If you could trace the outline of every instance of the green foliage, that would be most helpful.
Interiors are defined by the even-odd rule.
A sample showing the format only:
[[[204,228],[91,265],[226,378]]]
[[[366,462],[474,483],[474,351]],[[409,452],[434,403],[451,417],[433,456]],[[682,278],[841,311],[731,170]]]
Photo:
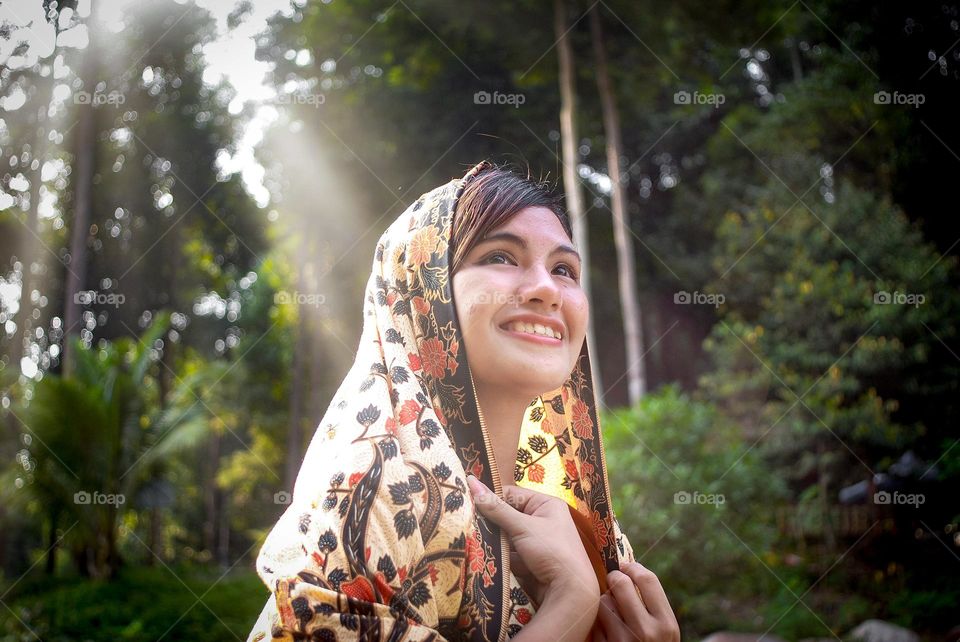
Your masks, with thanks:
[[[214,640],[232,641],[244,639],[269,594],[253,570],[235,570],[225,574],[214,569],[163,566],[151,568],[128,568],[111,582],[84,581],[77,578],[46,579],[20,586],[13,599],[6,598],[10,609],[0,613],[0,642],[14,642],[41,639],[56,642],[72,640]]]
[[[657,574],[688,633],[704,634],[725,622],[717,594],[729,598],[758,595],[776,583],[763,565],[777,562],[772,548],[777,534],[772,520],[775,508],[785,500],[785,490],[781,482],[743,442],[738,428],[711,406],[669,386],[645,397],[638,407],[605,413],[601,419],[617,517],[633,546],[637,559]],[[716,503],[697,503],[714,498]]]
[[[940,444],[948,429],[913,403],[901,410],[901,403],[923,397],[929,401],[939,396],[949,405],[949,395],[930,388],[932,365],[947,379],[957,373],[955,364],[931,357],[943,351],[938,337],[952,335],[952,320],[960,309],[960,298],[949,286],[949,271],[956,261],[940,257],[894,205],[841,180],[831,203],[799,204],[781,188],[769,187],[753,208],[729,213],[718,230],[718,250],[713,263],[719,276],[709,288],[725,297],[721,318],[705,344],[716,368],[701,379],[707,393],[725,407],[755,439],[763,439],[779,462],[795,464],[790,472],[799,480],[822,466],[833,486],[862,479],[878,462],[912,447],[934,461],[941,455]]]
[[[196,445],[209,428],[195,388],[212,373],[212,368],[179,381],[166,400],[160,401],[153,371],[157,366],[154,343],[168,328],[168,315],[160,315],[140,339],[122,338],[112,341],[102,340],[96,349],[85,349],[78,339],[75,344],[76,364],[70,376],[47,374],[35,387],[33,399],[21,408],[30,447],[20,460],[23,485],[17,498],[24,507],[35,501],[37,511],[65,529],[65,541],[78,557],[81,571],[99,577],[114,573],[120,561],[116,551],[117,520],[143,484],[158,475],[164,461]]]

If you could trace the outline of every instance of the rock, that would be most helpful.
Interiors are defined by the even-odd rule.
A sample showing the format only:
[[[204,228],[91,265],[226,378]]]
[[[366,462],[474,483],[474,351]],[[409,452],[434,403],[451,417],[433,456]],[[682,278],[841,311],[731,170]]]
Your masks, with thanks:
[[[864,642],[920,642],[919,635],[910,630],[882,620],[871,619],[860,624],[849,633],[847,637]]]

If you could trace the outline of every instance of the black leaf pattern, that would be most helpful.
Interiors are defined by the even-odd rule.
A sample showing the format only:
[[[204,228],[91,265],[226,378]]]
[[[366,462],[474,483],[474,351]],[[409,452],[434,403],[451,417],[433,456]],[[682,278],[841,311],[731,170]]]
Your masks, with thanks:
[[[535,453],[542,454],[548,450],[549,446],[546,440],[541,435],[531,435],[528,441],[530,447]]]
[[[327,578],[333,588],[338,591],[340,590],[340,586],[342,582],[347,580],[348,576],[344,569],[340,567],[337,567],[328,572]]]
[[[337,548],[337,539],[335,534],[331,529],[327,529],[318,539],[318,548],[322,553],[327,554],[331,552]]]
[[[454,491],[447,495],[444,502],[446,511],[449,512],[454,512],[463,506],[464,500],[462,493]]]
[[[329,511],[333,509],[337,504],[337,498],[335,493],[330,493],[324,500],[321,508],[325,511]]]
[[[404,343],[401,335],[396,329],[392,328],[388,328],[385,334],[385,340],[389,343],[402,344]]]
[[[422,421],[420,425],[421,429],[423,433],[430,437],[437,437],[440,433],[440,428],[436,422],[432,419],[429,418]]]
[[[339,472],[332,476],[330,482],[330,486],[334,488],[338,488],[344,481],[346,475],[342,472]]]
[[[413,585],[408,594],[408,598],[411,604],[418,607],[428,602],[431,598],[431,594],[429,588],[425,582],[421,581]]]
[[[389,555],[384,555],[378,560],[377,569],[383,573],[387,581],[388,582],[392,582],[396,576],[397,573],[395,565],[392,559]]]
[[[549,400],[552,409],[558,414],[565,414],[564,409],[563,403],[561,395],[558,395]]]
[[[408,504],[410,500],[409,497],[410,487],[407,482],[397,482],[399,483],[391,484],[388,486],[390,494],[395,505],[403,505]]]
[[[389,460],[398,455],[396,442],[393,439],[387,438],[380,441],[378,444],[385,460]]]
[[[360,392],[364,392],[370,389],[374,385],[376,381],[375,377],[368,377],[360,384],[359,389]]]
[[[423,484],[423,481],[419,473],[415,473],[410,475],[408,479],[408,483],[410,491],[415,493],[422,492],[425,488]]]
[[[541,407],[537,407],[532,409],[530,415],[532,421],[537,422],[542,421],[544,414],[544,409]]]
[[[517,452],[517,461],[522,464],[527,464],[531,463],[532,459],[532,455],[528,450],[524,448],[520,448]]]
[[[324,603],[316,604],[314,608],[316,613],[323,615],[328,616],[332,615],[335,611],[335,607],[328,603],[322,602]]]
[[[370,404],[358,413],[356,419],[358,423],[366,427],[368,427],[377,421],[381,414],[380,410],[375,404]]]
[[[408,371],[405,367],[401,366],[396,366],[391,369],[391,379],[395,384],[404,383],[409,380],[409,375]]]
[[[308,600],[304,597],[298,597],[291,601],[291,607],[300,624],[301,629],[305,629],[307,625],[312,619],[314,614],[311,608]]]
[[[371,364],[371,374],[382,374],[380,375],[386,374],[387,370],[385,365],[381,362],[375,362]]]
[[[340,503],[339,508],[339,514],[342,518],[346,513],[349,507],[349,496],[344,496]]]
[[[522,589],[518,587],[511,588],[511,599],[512,603],[522,606],[528,604],[529,602],[528,598]]]
[[[429,449],[432,445],[432,439],[423,436],[420,440],[420,449],[425,450]]]
[[[416,517],[412,510],[406,509],[397,513],[394,518],[394,523],[399,539],[403,539],[410,536],[415,532],[417,525]]]
[[[446,481],[450,476],[452,474],[450,468],[444,463],[442,462],[433,467],[433,471],[434,476],[443,481]]]
[[[519,464],[515,464],[514,475],[514,480],[517,482],[523,481],[524,477],[525,469]]]
[[[299,529],[302,534],[306,534],[306,533],[309,528],[311,517],[309,513],[302,513],[299,519]]]

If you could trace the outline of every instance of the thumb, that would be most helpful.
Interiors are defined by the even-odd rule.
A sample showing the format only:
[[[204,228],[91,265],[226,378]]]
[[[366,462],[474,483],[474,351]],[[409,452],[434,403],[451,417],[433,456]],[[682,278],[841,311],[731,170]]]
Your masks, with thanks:
[[[491,520],[503,529],[509,536],[514,537],[523,531],[523,524],[524,514],[513,507],[506,501],[499,497],[478,479],[472,475],[467,475],[467,481],[477,509],[484,517]]]

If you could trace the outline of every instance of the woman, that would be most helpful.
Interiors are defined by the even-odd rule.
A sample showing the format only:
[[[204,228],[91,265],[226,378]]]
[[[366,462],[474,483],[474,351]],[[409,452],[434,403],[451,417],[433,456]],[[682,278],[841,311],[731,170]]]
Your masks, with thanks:
[[[364,323],[357,359],[335,395],[305,455],[290,504],[266,540],[257,561],[258,572],[272,593],[249,640],[585,640],[680,640],[675,618],[655,576],[638,564],[613,515],[585,342],[588,306],[579,282],[580,266],[564,211],[542,186],[483,161],[464,176],[424,194],[385,231],[377,244],[364,305]]]

